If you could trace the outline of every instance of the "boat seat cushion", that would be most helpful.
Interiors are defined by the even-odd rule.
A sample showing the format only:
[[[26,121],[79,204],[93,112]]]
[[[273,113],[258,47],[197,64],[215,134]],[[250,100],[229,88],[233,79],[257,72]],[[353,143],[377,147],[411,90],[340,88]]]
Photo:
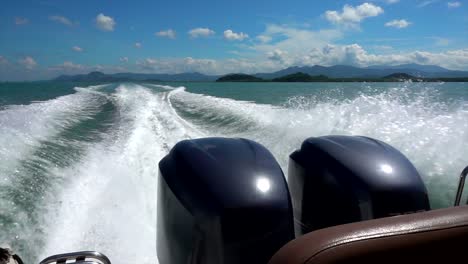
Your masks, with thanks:
[[[290,264],[347,263],[390,263],[394,264],[411,263],[437,263],[466,262],[468,258],[468,206],[456,207],[384,218],[348,224],[322,229],[309,233],[290,242],[284,246],[272,257],[269,264]]]

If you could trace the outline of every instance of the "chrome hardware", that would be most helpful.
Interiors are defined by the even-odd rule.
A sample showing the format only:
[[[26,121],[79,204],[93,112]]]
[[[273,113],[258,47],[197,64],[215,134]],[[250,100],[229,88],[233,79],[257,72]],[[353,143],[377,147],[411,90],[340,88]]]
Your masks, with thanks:
[[[60,254],[51,256],[46,258],[39,263],[42,264],[48,264],[52,263],[61,264],[69,263],[84,264],[111,264],[111,262],[105,255],[95,251],[83,251],[79,252],[76,252]]]
[[[460,175],[460,178],[458,187],[455,200],[454,206],[459,206],[462,197],[465,181],[466,178],[468,174],[468,166],[465,168]]]

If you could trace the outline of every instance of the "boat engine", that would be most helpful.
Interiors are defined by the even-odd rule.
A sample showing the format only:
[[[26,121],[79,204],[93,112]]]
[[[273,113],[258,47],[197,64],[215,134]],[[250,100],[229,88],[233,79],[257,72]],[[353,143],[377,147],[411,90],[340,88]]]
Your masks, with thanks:
[[[322,228],[359,221],[429,210],[430,208],[427,191],[416,169],[406,157],[400,152],[386,143],[366,137],[348,136],[326,136],[324,137],[310,138],[304,141],[300,149],[290,154],[288,181],[293,203],[295,222],[295,232],[297,236]]]
[[[282,171],[276,160],[268,150],[258,143],[244,139],[204,138],[179,142],[159,164],[159,178],[157,224],[157,250],[160,263],[182,264],[189,263],[217,264],[238,263],[266,263],[279,248],[294,238],[293,212],[288,187]]]

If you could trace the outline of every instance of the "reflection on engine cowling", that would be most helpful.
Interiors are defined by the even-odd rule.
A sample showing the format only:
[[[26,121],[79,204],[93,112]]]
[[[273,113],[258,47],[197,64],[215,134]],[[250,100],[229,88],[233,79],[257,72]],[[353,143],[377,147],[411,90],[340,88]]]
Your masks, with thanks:
[[[179,142],[159,164],[160,169],[158,199],[157,240],[157,250],[160,263],[172,264],[193,263],[211,263],[216,264],[239,263],[250,264],[266,263],[279,248],[294,238],[293,214],[289,191],[283,172],[272,154],[260,144],[246,139],[206,138]]]
[[[310,138],[304,141],[300,149],[290,155],[288,181],[293,203],[296,227],[295,231],[297,236],[322,228],[359,221],[421,211],[430,209],[426,188],[418,172],[408,159],[400,152],[386,143],[366,137],[340,136],[324,136],[326,137]]]

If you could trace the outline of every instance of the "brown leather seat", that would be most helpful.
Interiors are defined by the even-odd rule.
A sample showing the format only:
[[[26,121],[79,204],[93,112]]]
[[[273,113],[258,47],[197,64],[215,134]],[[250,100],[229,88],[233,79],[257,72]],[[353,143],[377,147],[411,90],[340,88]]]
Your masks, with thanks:
[[[323,229],[312,232],[292,241],[279,250],[272,258],[268,264],[280,264],[287,263],[291,264],[342,263],[391,263],[395,264],[410,263],[468,263],[468,206],[456,207],[406,215],[379,219],[343,225]]]

